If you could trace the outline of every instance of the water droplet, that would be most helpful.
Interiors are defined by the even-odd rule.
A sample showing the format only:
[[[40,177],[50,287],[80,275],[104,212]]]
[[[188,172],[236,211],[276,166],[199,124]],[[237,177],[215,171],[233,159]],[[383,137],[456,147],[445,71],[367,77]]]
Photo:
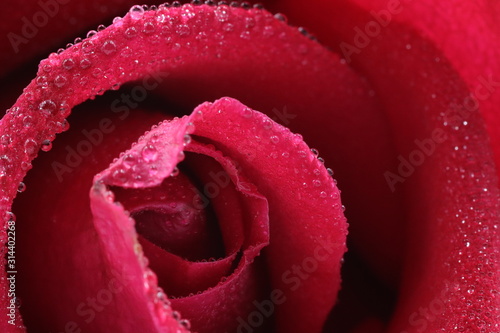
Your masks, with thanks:
[[[178,175],[179,175],[180,172],[178,168],[176,166],[172,171],[170,175],[170,177],[174,177]]]
[[[256,23],[255,19],[252,17],[246,17],[245,20],[245,28],[250,29],[254,27],[255,27]]]
[[[38,148],[38,144],[32,139],[27,139],[25,142],[24,146],[25,150],[24,150],[27,155],[31,157],[37,152]]]
[[[172,317],[176,320],[180,320],[181,317],[179,312],[177,311],[173,311],[172,313]],[[170,298],[172,298],[171,296]]]
[[[10,144],[12,140],[10,135],[6,134],[5,134],[0,137],[0,141],[2,145],[6,146]]]
[[[143,26],[143,30],[142,30],[145,34],[149,35],[154,33],[156,29],[155,25],[153,21],[147,21],[149,22],[145,22]]]
[[[60,129],[61,132],[65,132],[65,131],[69,130],[70,126],[69,122],[65,119],[63,121],[58,123],[58,125]]]
[[[38,78],[37,76],[36,83],[37,85],[42,88],[47,88],[48,86],[48,81],[46,76],[39,76]]]
[[[23,118],[23,123],[24,127],[29,128],[33,125],[33,118],[30,116],[28,115]]]
[[[135,27],[130,27],[125,30],[125,36],[128,38],[132,38],[136,36],[137,35],[137,31]]]
[[[93,51],[94,46],[93,42],[89,40],[85,40],[81,45],[82,45],[82,52],[86,54],[92,53]]]
[[[62,64],[64,69],[69,70],[71,70],[74,66],[75,64],[73,59],[69,58],[68,58],[64,60],[63,60]]]
[[[321,186],[321,181],[319,180],[313,180],[313,184],[316,188],[317,187]]]
[[[144,282],[144,286],[147,293],[151,292],[153,289],[156,296],[157,288],[157,278],[156,276],[150,269],[146,268],[146,269],[143,276]]]
[[[275,18],[280,21],[287,23],[288,21],[287,17],[283,14],[282,13],[278,13],[274,15]]]
[[[98,26],[97,30],[98,32],[103,31],[106,27],[106,26],[102,24]]]
[[[55,112],[57,108],[56,105],[53,101],[49,100],[45,100],[39,104],[39,109],[47,115],[51,115]]]
[[[244,31],[240,34],[240,38],[248,40],[251,38],[250,33],[249,31]]]
[[[123,159],[123,165],[127,167],[131,167],[136,163],[137,159],[138,158],[134,155],[136,154],[129,153],[131,154],[127,154]]]
[[[95,30],[90,30],[86,35],[87,38],[90,38],[97,34],[97,31]]]
[[[116,52],[116,47],[117,49],[115,42],[111,40],[107,40],[109,41],[104,42],[103,46],[101,47],[101,51],[107,55],[109,55],[115,52]]]
[[[195,125],[191,122],[189,122],[186,126],[185,132],[187,133],[185,134],[190,134],[194,133],[195,129]]]
[[[271,26],[265,26],[263,30],[263,36],[266,37],[270,37],[274,35],[274,28]]]
[[[42,70],[47,73],[51,72],[52,68],[53,67],[49,64],[45,64],[42,66]]]
[[[56,87],[60,88],[67,84],[67,80],[65,76],[60,75],[55,78],[54,83],[56,86]]]
[[[183,326],[185,329],[189,330],[191,328],[191,324],[190,324],[189,320],[185,319],[183,319],[179,321],[179,324]]]
[[[146,162],[151,162],[156,160],[158,155],[157,151],[155,146],[151,144],[147,144],[142,150],[142,156]]]
[[[132,19],[137,20],[143,17],[144,12],[144,8],[142,6],[138,5],[135,5],[130,8],[129,12]]]
[[[320,197],[322,198],[326,198],[327,197],[327,193],[325,191],[321,191],[320,193]]]
[[[234,31],[234,25],[230,23],[225,23],[222,28],[222,30],[226,32],[230,32]]]
[[[242,112],[243,117],[247,118],[251,118],[253,115],[253,110],[249,108],[244,108]]]
[[[280,140],[278,136],[271,136],[270,139],[271,142],[275,144],[279,143]]]
[[[42,142],[41,149],[41,150],[47,152],[51,150],[52,148],[52,142],[49,140],[45,140]]]
[[[186,146],[190,144],[192,140],[191,136],[189,134],[185,134],[183,138],[183,145]]]
[[[177,158],[178,158],[178,162],[180,162],[184,160],[185,159],[185,155],[184,151],[179,151]]]
[[[24,192],[26,189],[26,185],[22,182],[20,182],[18,186],[17,192],[18,191],[20,193]]]
[[[182,24],[176,26],[175,31],[180,37],[186,37],[190,35],[191,33],[191,29],[188,25]]]
[[[4,214],[6,214],[6,220],[11,221],[16,221],[16,216],[13,212],[9,211],[8,211]]]
[[[264,119],[263,121],[263,125],[264,129],[268,130],[272,129],[273,125],[272,121],[269,119]]]
[[[326,169],[329,175],[332,176],[334,175],[334,171],[330,168],[328,168]]]
[[[319,155],[319,151],[316,149],[312,148],[311,151],[315,157],[318,157]]]

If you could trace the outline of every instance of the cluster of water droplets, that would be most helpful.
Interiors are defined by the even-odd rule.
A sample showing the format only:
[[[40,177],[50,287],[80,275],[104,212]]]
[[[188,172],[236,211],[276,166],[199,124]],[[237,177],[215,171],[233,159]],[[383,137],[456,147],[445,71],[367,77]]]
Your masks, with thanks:
[[[245,122],[253,122],[254,137],[250,139],[268,146],[277,147],[269,153],[269,157],[278,161],[282,160],[284,164],[288,160],[293,167],[290,167],[293,177],[302,178],[301,185],[304,189],[309,188],[313,189],[318,192],[318,197],[324,204],[333,203],[335,209],[339,208],[345,210],[344,206],[339,206],[339,200],[340,191],[332,184],[336,184],[336,180],[332,179],[333,174],[333,170],[324,166],[324,159],[320,157],[317,149],[310,149],[303,141],[301,134],[291,134],[288,129],[272,121],[272,120],[249,108],[243,108],[240,113]],[[255,159],[255,153],[249,152],[248,155],[249,160]],[[301,191],[297,191],[297,200],[303,199]],[[301,161],[298,166],[294,158],[297,155]],[[239,126],[236,122],[233,126]]]
[[[160,155],[169,153],[161,150],[164,149],[162,140],[170,140],[170,138],[166,138],[164,134],[157,131],[158,127],[164,125],[170,121],[164,121],[159,125],[155,125],[150,132],[147,132],[139,138],[139,143],[132,143],[132,149],[125,153],[121,153],[119,157],[114,160],[110,166],[113,183],[120,184],[127,184],[132,187],[136,188],[145,187],[151,184],[151,178],[157,176],[159,171],[165,167],[164,162]],[[191,143],[191,135],[195,129],[193,122],[188,122],[185,126],[182,142],[182,149]],[[181,148],[178,152],[176,160],[178,164],[186,157],[184,152]],[[175,166],[169,176],[174,177],[179,174],[179,169]],[[174,142],[170,148],[174,150],[177,146]],[[173,122],[180,121],[178,118],[174,118]]]
[[[170,300],[162,288],[158,286],[158,280],[156,274],[148,267],[149,261],[145,255],[141,245],[136,238],[134,248],[134,252],[137,257],[143,271],[144,291],[145,289],[146,294],[153,303],[153,309],[157,317],[161,323],[167,323],[170,318],[171,317],[177,321],[180,326],[189,331],[191,327],[189,320],[182,318],[179,312],[172,309]]]
[[[450,282],[447,287],[449,291],[446,303],[450,310],[457,314],[458,320],[450,327],[457,332],[477,332],[486,333],[500,331],[500,325],[495,318],[498,314],[499,294],[499,288],[496,277],[500,255],[497,238],[499,226],[496,215],[499,209],[498,204],[498,194],[495,200],[496,183],[486,175],[495,173],[495,167],[492,162],[478,161],[476,155],[484,141],[473,129],[476,125],[472,124],[474,117],[467,118],[457,117],[452,121],[441,113],[440,117],[443,128],[450,138],[444,144],[449,151],[449,156],[441,159],[445,186],[444,190],[448,198],[455,198],[456,209],[447,209],[444,213],[445,219],[453,218],[447,223],[452,223],[454,235],[448,238],[452,241],[453,250],[445,264],[448,270],[448,274],[455,277],[454,281]],[[492,205],[492,201],[497,203],[487,210],[483,208]]]

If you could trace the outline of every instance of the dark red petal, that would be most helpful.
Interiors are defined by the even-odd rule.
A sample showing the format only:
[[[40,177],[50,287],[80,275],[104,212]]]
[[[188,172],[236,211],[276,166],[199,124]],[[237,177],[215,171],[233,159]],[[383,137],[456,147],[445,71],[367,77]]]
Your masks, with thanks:
[[[499,195],[497,171],[489,143],[489,137],[478,109],[474,107],[470,97],[470,81],[457,72],[432,40],[427,39],[407,22],[392,21],[377,34],[369,38],[367,44],[352,54],[346,54],[346,42],[352,46],[362,37],[355,37],[370,22],[377,22],[371,12],[350,2],[334,3],[327,1],[317,1],[313,7],[298,1],[284,3],[293,17],[301,17],[319,33],[320,37],[352,60],[352,65],[371,81],[385,107],[402,159],[419,154],[426,160],[405,174],[399,190],[405,199],[408,221],[407,241],[408,247],[405,274],[398,307],[390,332],[440,331],[469,331],[474,332],[498,330],[498,307],[499,237],[497,232],[499,215]],[[406,16],[415,16],[410,9]]]
[[[127,293],[116,293],[117,299],[115,306],[119,309],[116,313],[124,317],[117,317],[110,329],[116,328],[119,323],[125,323],[130,315],[141,319],[141,329],[150,332],[168,332],[172,330],[188,331],[189,325],[176,316],[165,296],[161,296],[163,291],[157,286],[156,275],[147,267],[147,263],[144,259],[141,247],[138,241],[133,221],[124,210],[123,206],[115,204],[112,192],[107,192],[102,182],[98,182],[93,187],[90,195],[91,207],[97,232],[101,239],[104,254],[107,261],[107,267],[117,272],[117,276],[127,277]],[[99,321],[96,325],[100,329],[108,325],[109,319],[102,316],[96,316]]]
[[[397,12],[387,12],[388,7],[385,1],[375,1],[357,0],[353,2],[368,11],[379,13],[395,21],[400,22],[415,29],[420,34],[431,41],[450,62],[460,75],[467,85],[472,97],[477,101],[477,106],[485,120],[486,126],[493,148],[498,172],[500,172],[500,119],[498,108],[500,101],[500,79],[500,64],[498,60],[500,43],[499,33],[500,29],[497,18],[500,13],[500,8],[497,2],[486,0],[473,1],[461,0],[454,0],[443,3],[409,2],[399,6]]]

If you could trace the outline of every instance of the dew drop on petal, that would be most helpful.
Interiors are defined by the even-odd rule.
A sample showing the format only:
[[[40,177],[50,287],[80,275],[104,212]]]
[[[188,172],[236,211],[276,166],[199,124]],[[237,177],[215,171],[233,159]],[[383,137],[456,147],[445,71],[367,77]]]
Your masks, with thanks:
[[[113,174],[113,178],[119,182],[123,183],[127,181],[127,175],[123,169],[117,169],[119,170],[115,170]]]
[[[24,127],[29,128],[33,125],[33,118],[30,116],[28,115],[23,118],[23,123]]]
[[[41,149],[41,150],[47,152],[51,150],[52,148],[52,142],[49,140],[45,140],[42,142]]]
[[[80,68],[85,69],[89,68],[91,65],[91,61],[89,59],[85,58],[80,61]]]
[[[137,20],[143,17],[144,12],[144,8],[142,6],[138,5],[135,5],[130,8],[129,12],[132,19]]]
[[[35,155],[38,149],[38,144],[32,139],[27,139],[25,142],[24,146],[24,150],[27,155],[31,157]]]
[[[4,214],[6,214],[6,219],[9,221],[16,221],[16,216],[13,212],[9,211],[8,211]]]
[[[9,145],[10,144],[12,140],[10,135],[6,134],[5,134],[0,137],[0,143],[5,146]]]
[[[185,159],[185,155],[184,151],[179,151],[178,156],[178,162],[180,162],[184,160]]]
[[[145,22],[143,26],[143,32],[148,35],[153,34],[155,32],[156,28],[154,23],[150,21],[146,22]]]
[[[186,130],[185,128],[186,134],[190,134],[194,133],[195,129],[195,125],[191,122],[189,122],[186,126]]]
[[[117,48],[115,42],[111,40],[109,40],[105,42],[101,48],[102,52],[106,54],[107,55],[109,55],[115,52]]]
[[[62,62],[62,64],[64,69],[69,70],[71,70],[74,66],[75,64],[73,60],[74,59],[68,58],[66,59]]]
[[[137,31],[135,27],[130,27],[125,30],[125,37],[130,38],[132,38],[136,36],[137,35]]]
[[[176,166],[172,171],[170,175],[170,177],[174,177],[178,175],[179,175],[180,172],[178,168]]]
[[[175,32],[181,37],[188,37],[191,33],[191,28],[187,25],[183,24],[176,26]]]
[[[90,38],[97,34],[97,31],[95,30],[90,30],[86,35],[87,38]]]
[[[36,79],[36,83],[39,87],[43,88],[47,88],[48,86],[48,81],[46,76],[40,76]]]
[[[136,163],[137,159],[135,155],[133,154],[128,154],[124,157],[123,161],[123,165],[127,167],[131,167]]]
[[[26,185],[22,182],[20,182],[18,186],[17,192],[18,191],[20,193],[24,192],[26,189]]]
[[[183,319],[179,321],[179,324],[183,326],[185,329],[189,330],[191,328],[191,324],[190,324],[189,320],[185,319]]]
[[[66,85],[67,80],[65,76],[61,75],[60,75],[55,78],[54,83],[56,86],[56,87],[60,88]]]
[[[39,104],[39,109],[47,115],[51,115],[55,112],[57,108],[56,105],[53,101],[49,100],[45,100]]]
[[[253,115],[253,110],[249,108],[244,108],[242,112],[243,117],[247,118],[251,118]]]
[[[268,130],[272,129],[273,125],[272,121],[269,119],[264,119],[263,124],[264,129]]]
[[[142,156],[144,160],[144,161],[149,162],[155,161],[157,158],[158,154],[155,146],[150,144],[145,146],[144,147],[142,150]]]

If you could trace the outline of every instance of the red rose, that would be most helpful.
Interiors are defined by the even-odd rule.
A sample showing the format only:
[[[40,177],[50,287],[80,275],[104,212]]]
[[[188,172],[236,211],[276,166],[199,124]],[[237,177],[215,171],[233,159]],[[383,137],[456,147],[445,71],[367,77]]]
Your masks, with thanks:
[[[246,5],[174,5],[145,11],[136,5],[122,18],[40,62],[35,79],[20,93],[34,75],[25,63],[94,23],[124,12],[125,1],[110,8],[95,1],[83,5],[54,0],[18,6],[7,14],[2,60],[4,103],[8,112],[1,121],[0,170],[6,246],[2,289],[3,331],[62,332],[153,332],[170,330],[209,332],[305,331],[408,332],[436,331],[493,332],[498,330],[498,178],[494,160],[499,157],[496,107],[498,64],[489,49],[498,44],[488,8],[462,1],[440,7],[422,7],[413,2],[315,1],[275,1],[270,6],[287,14],[293,23],[308,26],[334,53],[322,47],[304,30],[287,26],[285,17]],[[343,285],[338,299],[340,259],[344,251],[345,224],[336,186],[322,163],[298,137],[277,122],[304,136],[335,171],[350,227],[350,248],[343,271]],[[474,46],[462,51],[464,35]],[[46,150],[32,163],[39,149]]]

